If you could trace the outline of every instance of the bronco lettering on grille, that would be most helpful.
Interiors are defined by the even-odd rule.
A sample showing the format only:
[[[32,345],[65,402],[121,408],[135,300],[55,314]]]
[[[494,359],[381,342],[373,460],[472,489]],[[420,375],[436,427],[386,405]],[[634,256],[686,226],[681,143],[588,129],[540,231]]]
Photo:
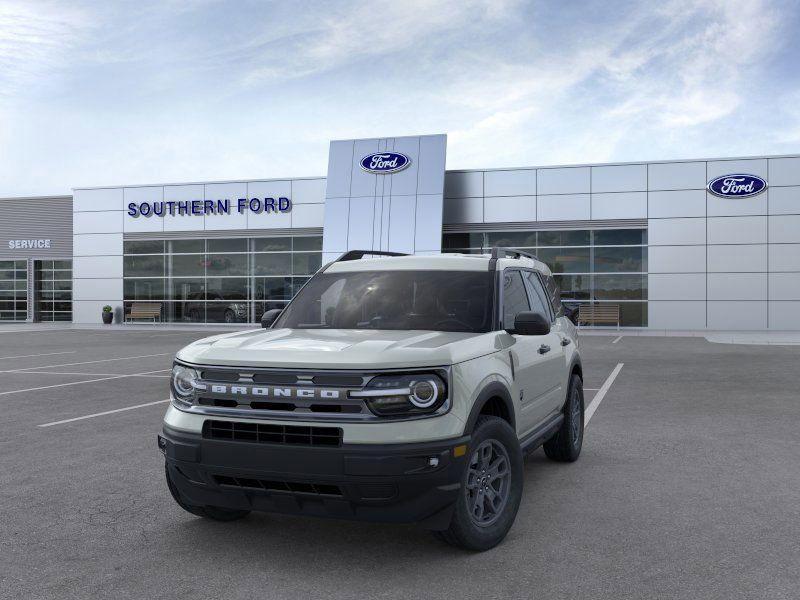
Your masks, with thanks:
[[[231,386],[220,384],[211,384],[210,389],[212,394],[288,398],[311,399],[340,399],[341,390],[331,389],[304,388],[292,387],[254,386],[245,386],[237,385]]]

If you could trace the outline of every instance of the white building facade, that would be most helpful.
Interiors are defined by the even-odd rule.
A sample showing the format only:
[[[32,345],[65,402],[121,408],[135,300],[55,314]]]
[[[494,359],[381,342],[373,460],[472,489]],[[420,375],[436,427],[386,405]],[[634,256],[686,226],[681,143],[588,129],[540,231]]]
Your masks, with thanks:
[[[384,250],[413,253],[482,252],[495,245],[523,248],[536,254],[554,269],[566,304],[606,304],[618,307],[622,326],[662,329],[758,330],[800,330],[800,156],[786,156],[454,171],[446,171],[446,135],[331,141],[327,177],[74,189],[72,230],[73,242],[72,320],[77,323],[99,323],[102,306],[112,305],[120,322],[135,303],[154,303],[160,306],[162,322],[256,322],[264,310],[283,306],[322,264],[351,249]]]

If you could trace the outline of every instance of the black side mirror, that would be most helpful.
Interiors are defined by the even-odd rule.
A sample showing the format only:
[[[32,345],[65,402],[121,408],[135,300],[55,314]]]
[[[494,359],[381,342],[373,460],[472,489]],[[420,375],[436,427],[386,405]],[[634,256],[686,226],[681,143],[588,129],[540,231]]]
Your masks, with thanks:
[[[509,332],[510,333],[521,335],[545,335],[550,333],[551,328],[549,320],[539,312],[524,311],[517,314],[515,318],[514,330]]]
[[[572,307],[565,305],[561,305],[563,306],[564,314],[573,324],[577,325],[578,311],[577,307]]]
[[[261,324],[262,328],[270,328],[278,317],[282,312],[282,309],[272,309],[263,313],[261,320]]]

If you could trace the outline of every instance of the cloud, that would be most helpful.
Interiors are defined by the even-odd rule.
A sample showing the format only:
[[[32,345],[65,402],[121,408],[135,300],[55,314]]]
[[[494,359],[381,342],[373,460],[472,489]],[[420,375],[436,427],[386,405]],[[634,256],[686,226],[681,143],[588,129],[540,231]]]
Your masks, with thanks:
[[[798,8],[786,0],[661,0],[657,3],[624,0],[615,3],[452,0],[391,3],[324,2],[220,2],[213,0],[119,3],[0,0],[0,196],[66,192],[74,185],[315,175],[325,174],[329,139],[448,132],[448,168],[581,163],[796,151],[800,119],[797,96]]]
[[[254,84],[306,77],[325,72],[372,57],[383,57],[422,45],[430,45],[435,36],[448,32],[456,32],[470,23],[507,18],[511,8],[517,3],[510,0],[444,0],[434,3],[423,0],[407,0],[403,2],[386,2],[372,3],[354,2],[335,4],[325,10],[317,11],[314,18],[302,20],[299,27],[276,36],[269,34],[252,42],[244,49],[253,65],[243,78],[247,84]]]
[[[80,10],[61,3],[4,0],[0,5],[0,97],[8,98],[23,91],[27,86],[36,85],[63,68],[67,64],[68,51],[79,43],[88,26],[86,18]]]
[[[525,148],[528,155],[545,155],[545,163],[562,158],[575,162],[614,160],[619,155],[618,144],[647,132],[654,140],[665,139],[680,129],[685,132],[719,122],[735,114],[753,93],[752,70],[779,48],[781,41],[780,13],[773,3],[762,0],[677,0],[638,6],[603,23],[576,22],[577,39],[567,35],[558,47],[561,51],[558,57],[533,52],[523,60],[496,59],[479,66],[483,74],[473,78],[481,83],[467,82],[449,89],[456,105],[475,118],[462,118],[468,125],[454,130],[451,156],[472,166],[488,154],[501,160],[513,159]],[[466,146],[481,148],[470,152],[457,150]],[[548,34],[540,29],[535,32],[547,40]]]

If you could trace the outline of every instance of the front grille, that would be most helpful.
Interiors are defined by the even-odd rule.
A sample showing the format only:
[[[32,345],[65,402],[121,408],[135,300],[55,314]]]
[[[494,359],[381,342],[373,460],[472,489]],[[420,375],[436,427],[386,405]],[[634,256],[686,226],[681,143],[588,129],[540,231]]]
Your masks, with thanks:
[[[365,398],[353,393],[363,391],[372,379],[382,373],[345,370],[283,369],[254,367],[198,366],[200,377],[196,387],[196,396],[191,406],[187,406],[185,410],[219,419],[268,419],[272,421],[309,422],[332,425],[344,422],[366,422],[384,419],[371,410]],[[269,431],[266,439],[272,443],[288,443],[278,441],[274,436],[281,432]],[[254,436],[256,441],[260,441],[258,432],[243,432],[245,436]],[[445,379],[450,376],[443,372]],[[438,367],[437,371],[446,371]]]
[[[247,409],[257,411],[290,412],[298,411],[316,413],[327,413],[360,414],[364,412],[362,401],[347,401],[311,404],[307,402],[300,406],[293,402],[274,402],[247,400],[240,402],[236,399],[230,398],[214,398],[202,396],[198,400],[198,405],[223,408]]]
[[[341,488],[337,485],[327,484],[317,484],[257,479],[249,478],[218,475],[214,475],[214,481],[221,486],[225,486],[284,493],[342,497],[343,495]]]
[[[203,434],[204,438],[258,443],[312,446],[340,447],[342,443],[342,429],[333,427],[299,426],[225,421],[209,420],[204,423]]]

